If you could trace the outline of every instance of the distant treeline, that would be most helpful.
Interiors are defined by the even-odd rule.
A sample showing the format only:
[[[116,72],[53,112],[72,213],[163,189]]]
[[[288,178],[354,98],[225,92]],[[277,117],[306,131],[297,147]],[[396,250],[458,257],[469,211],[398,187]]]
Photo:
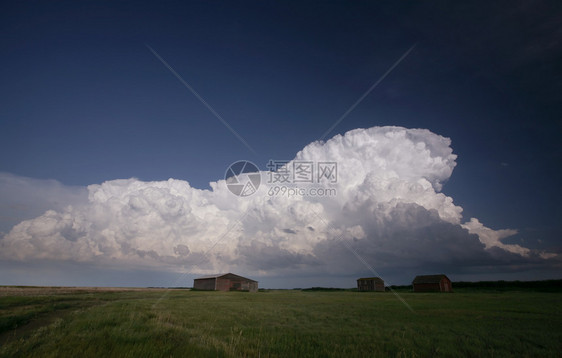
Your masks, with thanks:
[[[341,288],[325,287],[312,287],[310,288],[300,289],[302,291],[349,291],[358,290],[354,288],[350,289]],[[300,290],[297,287],[296,290]]]
[[[453,290],[482,290],[505,291],[522,290],[544,292],[562,292],[562,280],[523,281],[507,281],[502,280],[498,281],[489,281],[467,282],[464,281],[452,282]],[[395,290],[401,290],[412,289],[412,285],[392,285],[391,288]]]
[[[535,291],[552,292],[557,292],[562,291],[562,280],[525,281],[505,281],[501,280],[499,281],[491,281],[469,282],[453,282],[453,289],[458,288],[492,289],[501,291],[508,290],[519,289]]]

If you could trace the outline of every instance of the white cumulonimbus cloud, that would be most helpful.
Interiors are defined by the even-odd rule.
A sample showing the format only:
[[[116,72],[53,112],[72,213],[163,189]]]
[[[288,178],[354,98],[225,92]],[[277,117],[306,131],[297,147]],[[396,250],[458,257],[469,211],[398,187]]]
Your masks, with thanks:
[[[366,262],[380,270],[404,267],[427,267],[491,265],[495,262],[526,257],[553,258],[517,245],[503,243],[502,239],[517,233],[517,230],[491,230],[475,219],[462,223],[462,208],[453,204],[453,199],[440,192],[444,182],[449,179],[456,164],[450,140],[424,129],[407,129],[399,127],[375,127],[353,130],[324,142],[312,142],[296,155],[294,162],[337,162],[337,181],[323,186],[333,191],[333,195],[302,196],[271,195],[274,183],[267,183],[269,173],[262,172],[262,184],[252,196],[238,198],[229,191],[223,179],[211,183],[211,191],[192,188],[186,181],[172,179],[156,182],[144,182],[136,179],[116,180],[88,186],[88,201],[75,203],[63,209],[49,210],[40,216],[17,224],[0,241],[0,256],[6,260],[57,260],[173,269],[181,266],[197,273],[252,270],[267,275],[288,273],[353,272],[366,271],[360,260],[345,250],[354,250]]]

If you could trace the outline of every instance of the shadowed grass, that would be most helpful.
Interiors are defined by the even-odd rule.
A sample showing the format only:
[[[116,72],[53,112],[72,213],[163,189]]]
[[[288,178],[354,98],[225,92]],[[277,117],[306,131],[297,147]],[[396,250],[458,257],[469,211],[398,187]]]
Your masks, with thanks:
[[[284,290],[254,293],[185,291],[175,290],[167,293],[165,298],[158,301],[163,293],[146,291],[106,293],[100,292],[87,296],[67,295],[72,311],[49,325],[29,332],[29,336],[7,341],[0,349],[0,356],[44,357],[67,356],[153,357],[168,356],[218,357],[336,357],[393,356],[397,357],[456,356],[557,356],[562,349],[562,318],[560,294],[519,292],[503,293],[421,294],[405,293],[401,296],[414,308],[414,315],[389,293],[327,292]],[[16,306],[17,298],[10,297],[11,308],[33,307],[34,303]],[[0,304],[4,307],[6,297],[1,297]],[[2,308],[3,315],[11,310]],[[56,301],[57,296],[45,296]]]

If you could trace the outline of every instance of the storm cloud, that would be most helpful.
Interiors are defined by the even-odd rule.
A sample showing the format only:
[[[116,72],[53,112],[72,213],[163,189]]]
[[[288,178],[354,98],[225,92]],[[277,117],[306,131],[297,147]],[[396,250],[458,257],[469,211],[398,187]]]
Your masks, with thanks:
[[[501,241],[518,232],[514,229],[492,230],[475,218],[464,221],[461,207],[441,192],[443,185],[451,176],[457,163],[450,140],[424,129],[408,129],[400,127],[374,127],[353,130],[324,142],[312,142],[295,155],[294,161],[337,163],[337,180],[323,186],[335,190],[335,195],[271,195],[272,183],[266,183],[269,173],[262,172],[262,184],[252,196],[237,197],[228,190],[225,180],[210,183],[212,190],[200,190],[181,180],[146,182],[135,179],[113,180],[87,187],[87,200],[53,208],[34,218],[20,222],[0,239],[1,259],[31,262],[35,260],[76,262],[103,266],[107,264],[173,271],[183,266],[196,274],[229,271],[244,272],[251,271],[263,276],[330,273],[342,275],[365,272],[365,265],[348,251],[354,250],[370,265],[383,273],[407,267],[439,270],[449,267],[476,268],[532,262],[559,261],[559,255],[536,251]]]

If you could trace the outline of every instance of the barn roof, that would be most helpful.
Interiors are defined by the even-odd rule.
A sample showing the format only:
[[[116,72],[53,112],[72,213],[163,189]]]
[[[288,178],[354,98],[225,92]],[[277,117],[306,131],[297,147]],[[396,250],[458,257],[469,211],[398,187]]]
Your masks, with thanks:
[[[203,276],[196,278],[197,279],[209,279],[214,278],[221,277],[228,274],[229,273],[223,273],[219,274],[215,274]]]
[[[442,274],[438,274],[438,275],[417,275],[413,281],[413,284],[434,283],[440,283],[442,279],[442,278],[446,278],[450,281],[448,277],[446,275]]]
[[[204,276],[197,278],[194,280],[212,279],[219,278],[227,276],[229,276],[225,278],[236,278],[254,282],[259,282],[245,277],[244,277],[231,273],[223,273],[219,274],[216,274]]]
[[[359,278],[358,281],[361,280],[373,280],[381,283],[385,283],[384,282],[380,277],[367,277],[365,278]]]

